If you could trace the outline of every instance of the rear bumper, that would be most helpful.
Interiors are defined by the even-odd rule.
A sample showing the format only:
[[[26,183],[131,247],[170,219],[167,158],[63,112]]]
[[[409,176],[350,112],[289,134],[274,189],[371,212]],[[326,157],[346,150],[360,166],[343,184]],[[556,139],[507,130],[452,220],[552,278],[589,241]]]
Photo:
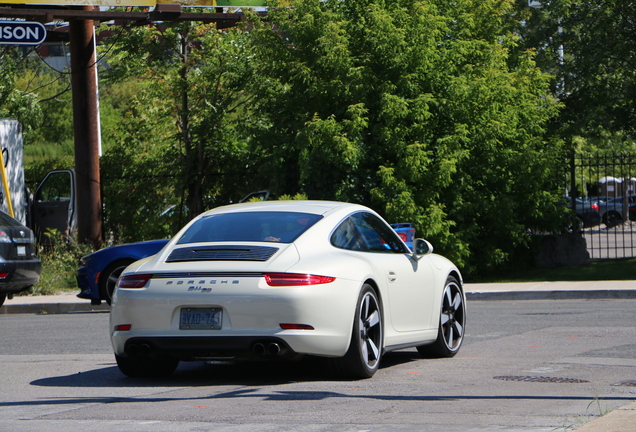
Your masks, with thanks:
[[[0,262],[0,273],[9,273],[4,279],[0,279],[0,293],[17,293],[28,289],[39,281],[42,265],[40,260],[18,261],[12,261]]]
[[[124,355],[129,357],[148,356],[170,356],[185,361],[231,358],[288,357],[296,354],[283,339],[276,337],[257,337],[253,336],[233,337],[216,337],[195,336],[191,337],[134,337],[127,340],[124,347]]]

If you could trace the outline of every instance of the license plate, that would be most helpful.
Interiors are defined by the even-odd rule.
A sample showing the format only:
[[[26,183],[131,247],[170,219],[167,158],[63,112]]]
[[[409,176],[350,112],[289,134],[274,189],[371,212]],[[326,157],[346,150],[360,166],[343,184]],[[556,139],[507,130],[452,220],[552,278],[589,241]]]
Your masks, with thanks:
[[[180,312],[180,324],[179,328],[182,330],[216,330],[221,329],[222,321],[222,308],[182,308]]]
[[[26,256],[26,246],[17,246],[17,255],[20,256]]]

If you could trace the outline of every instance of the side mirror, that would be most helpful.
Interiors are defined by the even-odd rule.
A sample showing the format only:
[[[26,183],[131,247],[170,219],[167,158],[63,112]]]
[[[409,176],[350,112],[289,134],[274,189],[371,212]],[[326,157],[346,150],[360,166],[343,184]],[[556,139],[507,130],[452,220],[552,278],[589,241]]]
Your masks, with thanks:
[[[433,246],[428,241],[419,238],[414,240],[413,245],[413,257],[417,260],[421,259],[424,256],[433,252]]]

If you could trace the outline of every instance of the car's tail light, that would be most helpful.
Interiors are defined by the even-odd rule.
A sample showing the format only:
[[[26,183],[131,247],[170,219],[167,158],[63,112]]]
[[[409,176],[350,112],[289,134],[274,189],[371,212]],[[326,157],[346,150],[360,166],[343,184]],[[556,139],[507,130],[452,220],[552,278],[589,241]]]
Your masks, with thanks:
[[[0,279],[5,279],[9,274],[8,272],[0,272]]]
[[[264,275],[267,284],[271,286],[287,286],[310,285],[324,284],[333,282],[336,278],[334,277],[314,275],[305,274],[283,273],[268,273]]]
[[[597,211],[599,210],[599,205],[596,203],[595,203],[591,205],[591,208]]]
[[[11,241],[12,241],[10,236],[7,232],[0,230],[0,243],[11,243]]]
[[[136,275],[128,275],[120,277],[117,286],[119,288],[143,288],[148,282],[152,275],[148,274],[142,274]]]

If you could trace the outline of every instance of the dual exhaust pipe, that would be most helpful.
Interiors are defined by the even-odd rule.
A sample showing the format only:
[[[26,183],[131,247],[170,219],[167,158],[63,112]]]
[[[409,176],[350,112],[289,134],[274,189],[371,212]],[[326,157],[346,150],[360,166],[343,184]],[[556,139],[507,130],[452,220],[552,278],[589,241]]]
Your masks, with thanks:
[[[131,344],[126,347],[125,352],[131,357],[147,357],[151,355],[152,349],[150,345],[146,343],[140,344]]]
[[[258,343],[254,344],[253,351],[255,355],[262,356],[269,355],[274,356],[278,356],[284,354],[283,350],[278,343],[273,342],[266,345],[266,344],[262,343]]]
[[[275,342],[265,343],[258,342],[253,345],[252,351],[255,356],[281,356],[285,354],[285,349]],[[132,343],[127,345],[125,349],[126,354],[131,357],[149,357],[152,355],[153,349],[151,345],[147,343]]]

